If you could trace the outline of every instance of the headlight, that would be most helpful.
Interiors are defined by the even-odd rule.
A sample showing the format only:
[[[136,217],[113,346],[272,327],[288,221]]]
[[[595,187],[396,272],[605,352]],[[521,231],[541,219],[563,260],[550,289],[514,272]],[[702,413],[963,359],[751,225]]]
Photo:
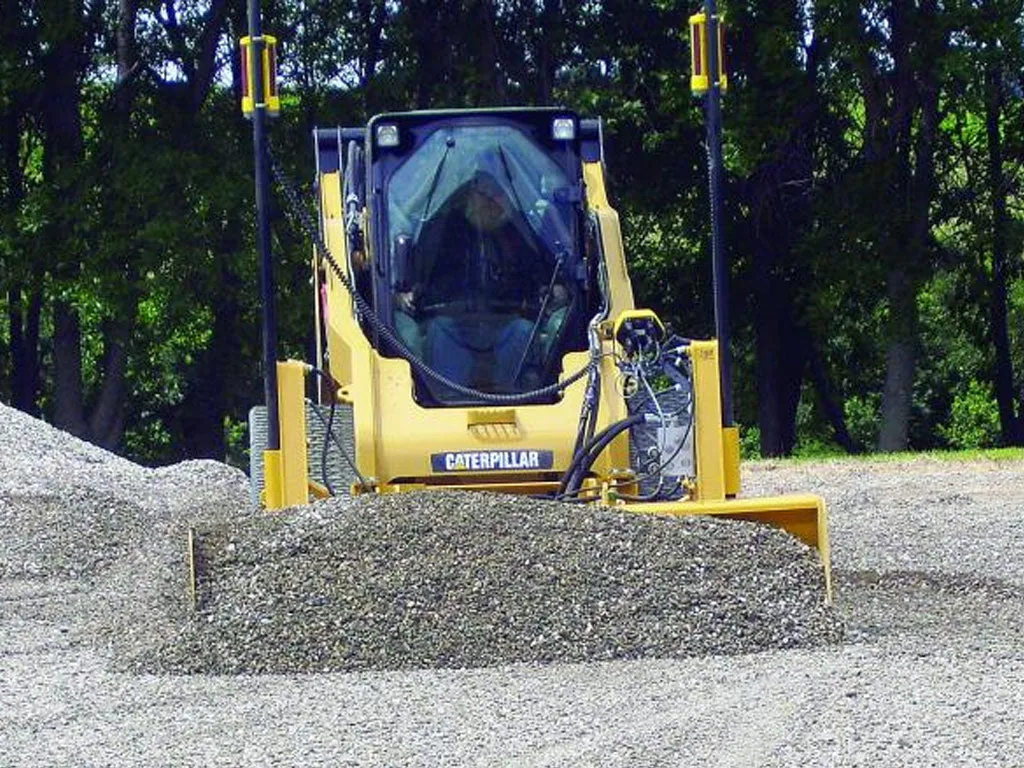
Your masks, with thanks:
[[[552,123],[552,137],[556,140],[571,140],[575,138],[576,132],[574,119],[570,118],[555,118]]]
[[[399,130],[397,125],[391,124],[384,124],[376,127],[376,142],[378,146],[386,148],[399,146]]]

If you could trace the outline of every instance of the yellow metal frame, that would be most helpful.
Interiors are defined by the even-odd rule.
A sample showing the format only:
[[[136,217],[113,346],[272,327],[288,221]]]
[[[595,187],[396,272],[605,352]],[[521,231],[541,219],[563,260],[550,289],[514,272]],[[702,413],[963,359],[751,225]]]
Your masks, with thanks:
[[[462,487],[477,481],[496,491],[522,492],[523,484],[551,483],[570,463],[586,382],[584,378],[567,387],[561,400],[553,404],[516,406],[509,408],[425,408],[414,402],[412,373],[406,360],[381,357],[372,347],[355,318],[351,296],[329,268],[323,266],[329,305],[325,323],[330,372],[352,400],[356,463],[362,474],[371,480],[379,492],[424,487]],[[610,317],[633,308],[633,297],[624,258],[618,216],[606,200],[603,171],[599,163],[587,163],[583,166],[589,204],[601,230],[610,295]],[[437,451],[512,450],[539,447],[554,452],[554,465],[544,476],[522,472],[494,472],[469,477],[434,474],[430,466],[430,454]],[[321,173],[319,184],[322,220],[326,245],[339,263],[350,264],[344,228],[341,172]],[[628,436],[623,433],[595,463],[595,471],[603,476],[629,469]],[[626,406],[613,386],[602,387],[598,430],[626,417]],[[602,379],[613,383],[619,375],[612,356],[614,340],[603,340]],[[589,364],[589,352],[574,352],[564,356],[562,369],[568,376]]]
[[[627,321],[641,319],[649,320],[658,328],[663,338],[665,333],[665,328],[659,317],[652,310],[646,309],[634,309],[621,312],[614,320],[612,326],[612,335],[618,342],[620,332],[623,326]]]
[[[305,408],[305,375],[310,366],[298,361],[289,360],[277,363],[277,371],[280,444],[279,450],[264,450],[264,505],[267,509],[272,510],[308,503],[310,490],[309,481]]]
[[[725,499],[725,463],[721,429],[722,421],[721,400],[716,390],[719,385],[718,360],[718,345],[716,341],[694,341],[689,348],[693,373],[694,403],[694,423],[697,481],[694,495],[697,501],[716,501]]]
[[[606,495],[606,502],[620,508],[634,512],[670,515],[702,514],[765,523],[785,530],[820,552],[823,564],[827,600],[831,602],[832,588],[826,504],[820,497],[808,494],[739,499],[733,498],[740,490],[739,450],[738,431],[734,428],[722,428],[718,341],[693,341],[688,349],[693,373],[696,477],[689,499],[667,502],[623,502]]]

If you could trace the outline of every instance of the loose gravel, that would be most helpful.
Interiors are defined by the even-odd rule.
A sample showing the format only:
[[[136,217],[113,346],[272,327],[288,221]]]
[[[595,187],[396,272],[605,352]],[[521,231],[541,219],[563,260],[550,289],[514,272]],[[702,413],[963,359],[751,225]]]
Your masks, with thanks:
[[[187,593],[186,530],[193,519],[225,522],[244,519],[254,514],[248,503],[248,483],[244,473],[213,461],[191,461],[156,470],[142,467],[55,429],[20,412],[0,405],[0,584],[13,584],[22,592],[32,592],[34,583],[55,597],[45,608],[67,626],[66,632],[81,644],[103,649],[117,668],[128,665],[135,654],[173,633],[192,613]]]
[[[0,494],[0,573],[5,577],[88,579],[101,596],[85,626],[108,644],[117,668],[151,672],[234,673],[491,666],[515,662],[577,661],[738,653],[839,642],[843,624],[823,602],[823,577],[817,553],[780,531],[744,522],[643,516],[495,494],[440,492],[333,500],[273,515],[248,511],[241,474],[209,462],[193,462],[155,471],[138,467],[12,412],[10,423],[36,469],[45,469],[50,490],[22,490],[15,480],[27,467],[12,466]],[[190,525],[199,532],[199,610],[193,612],[186,599],[185,532]]]
[[[175,640],[144,661],[143,669],[218,673],[487,666],[513,662],[542,662],[701,655],[817,645],[841,638],[841,624],[823,602],[823,579],[816,553],[780,531],[748,523],[690,518],[657,518],[493,494],[439,491],[323,503],[281,516],[259,517],[204,536],[202,610]]]
[[[141,674],[120,672],[110,661],[181,671],[176,649],[205,642],[181,586],[183,529],[195,521],[222,534],[209,543],[223,587],[220,605],[212,582],[201,612],[210,625],[246,626],[253,616],[232,617],[223,599],[242,583],[250,534],[268,533],[275,565],[292,559],[311,572],[318,557],[300,546],[331,530],[341,539],[364,511],[337,501],[269,520],[249,509],[244,476],[217,464],[195,463],[157,471],[136,467],[0,406],[0,766],[147,765],[653,765],[788,766],[1021,765],[1024,743],[1024,461],[783,464],[756,463],[744,469],[746,492],[818,491],[829,502],[837,605],[847,627],[844,644],[698,656],[426,669],[277,675]],[[288,582],[278,574],[264,578],[250,570],[255,601],[242,610],[264,611],[263,590]],[[236,663],[219,649],[198,666],[247,669],[247,649],[235,647]],[[458,563],[457,540],[440,537],[435,542],[451,563]],[[474,510],[466,507],[451,524],[474,526]],[[587,522],[584,532],[620,525],[613,520]],[[415,545],[400,537],[398,550],[419,558]],[[350,572],[390,573],[351,562]],[[288,598],[294,611],[304,606],[299,592]],[[337,607],[310,604],[313,615]],[[390,514],[412,526],[397,506]],[[352,664],[385,667],[372,658]]]

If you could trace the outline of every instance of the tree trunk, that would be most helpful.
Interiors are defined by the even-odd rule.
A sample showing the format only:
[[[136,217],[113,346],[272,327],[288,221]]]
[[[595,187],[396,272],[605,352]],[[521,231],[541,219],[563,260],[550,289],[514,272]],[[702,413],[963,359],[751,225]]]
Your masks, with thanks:
[[[477,66],[480,72],[479,82],[480,92],[474,101],[478,104],[485,105],[504,104],[508,101],[505,86],[505,78],[502,72],[496,26],[496,11],[493,0],[477,0],[474,14],[478,16],[479,34],[476,40],[476,50]]]
[[[64,210],[75,211],[78,192],[76,181],[77,169],[83,158],[83,142],[79,84],[85,45],[81,0],[72,0],[66,4],[52,3],[40,7],[51,14],[42,16],[41,25],[46,32],[50,52],[44,57],[42,106],[44,133],[44,176]],[[81,333],[78,315],[63,291],[71,288],[80,271],[76,246],[66,233],[64,223],[57,218],[50,226],[45,238],[54,258],[57,297],[53,304],[54,424],[83,438],[87,435],[81,374]]]
[[[39,338],[44,274],[42,263],[35,259],[29,275],[22,264],[16,265],[9,262],[5,264],[7,277],[11,282],[7,285],[8,313],[10,344],[10,395],[13,406],[33,415],[39,415],[37,402],[40,380]],[[13,219],[17,214],[25,195],[24,180],[20,147],[23,109],[19,94],[12,94],[0,120],[0,143],[3,147],[3,162],[6,180],[6,193],[3,200],[3,211]]]
[[[805,360],[803,348],[793,324],[789,305],[791,297],[777,276],[770,274],[776,257],[771,246],[755,247],[754,257],[756,280],[755,318],[758,392],[758,419],[761,454],[767,457],[791,455],[796,442],[796,417]]]
[[[798,149],[804,132],[800,128],[776,150],[775,156],[762,164],[748,182],[748,202],[750,209],[754,296],[754,326],[756,337],[758,396],[758,415],[762,456],[783,456],[791,454],[797,442],[797,414],[807,357],[806,334],[800,331],[797,320],[796,295],[790,277],[799,267],[794,263],[793,245],[806,226],[809,217],[805,199],[787,194],[789,184],[810,174],[805,164],[806,156]]]
[[[1024,414],[1019,417],[1015,411],[1014,380],[1007,317],[1007,277],[1009,217],[1007,211],[1007,192],[1004,176],[1000,123],[1002,105],[1001,70],[996,64],[990,64],[986,72],[986,121],[988,144],[988,172],[992,210],[992,273],[989,309],[990,334],[995,350],[995,391],[999,412],[1002,442],[1007,445],[1024,445]]]
[[[87,415],[82,375],[82,331],[77,309],[66,295],[59,295],[54,304],[53,362],[54,366],[54,424],[59,427],[109,449],[117,448],[124,426],[123,406],[127,365],[127,346],[134,319],[134,302],[129,301],[119,317],[103,323],[104,356],[101,384],[91,413]],[[74,211],[79,188],[78,168],[84,157],[79,85],[86,61],[87,37],[80,0],[72,0],[63,10],[60,19],[45,20],[45,27],[59,32],[44,66],[44,111],[46,168],[48,179],[62,194],[58,196],[67,210]],[[129,140],[132,97],[128,81],[135,63],[135,19],[137,8],[136,0],[120,0],[117,33],[116,131],[120,140]],[[58,231],[53,233],[52,244],[60,255],[55,272],[59,289],[73,287],[82,267],[73,242]],[[131,253],[124,254],[124,274],[130,275]]]
[[[209,345],[198,357],[194,369],[188,377],[186,393],[177,411],[177,427],[181,432],[182,455],[189,458],[207,458],[223,460],[226,455],[224,423],[228,408],[228,383],[237,367],[238,327],[240,280],[230,269],[230,258],[242,245],[240,238],[241,223],[232,221],[225,224],[218,242],[212,246],[220,265],[220,274],[210,303],[215,307],[213,329]],[[204,103],[195,103],[195,111],[184,116],[186,130],[191,134],[198,130],[199,111]],[[203,35],[217,36],[224,22],[223,18],[211,16]],[[205,82],[189,84],[193,92],[208,93],[211,83],[207,72]],[[240,70],[232,67],[233,89],[240,90]],[[195,76],[200,76],[204,70],[200,68]]]
[[[184,455],[189,458],[207,458],[223,461],[226,455],[224,420],[227,413],[226,368],[233,356],[232,350],[226,348],[238,340],[232,333],[235,328],[235,307],[225,307],[217,313],[211,344],[200,359],[198,374],[192,383],[180,407]]]
[[[768,310],[759,306],[756,315],[756,367],[758,390],[758,426],[760,433],[760,452],[763,457],[772,457],[785,455],[785,449],[782,438],[781,415],[779,407],[779,381],[775,374],[779,357],[779,334],[767,318]]]
[[[54,301],[53,313],[54,331],[53,341],[54,425],[84,439],[88,439],[88,428],[84,413],[84,397],[81,373],[81,330],[77,313],[70,303],[61,298]]]
[[[948,31],[937,22],[937,0],[923,0],[916,9],[907,4],[892,3],[893,54],[896,76],[891,121],[891,156],[896,172],[896,193],[905,201],[902,212],[903,226],[895,225],[896,236],[888,243],[890,264],[886,280],[889,317],[886,339],[887,370],[883,392],[879,449],[888,452],[906,450],[909,446],[909,425],[916,368],[917,328],[917,290],[928,270],[928,242],[935,183],[935,143],[939,125],[940,63],[948,44]],[[916,55],[911,54],[910,39],[917,38]]]
[[[116,64],[117,62],[116,108],[121,124],[127,128],[127,121],[130,116],[133,99],[133,93],[129,86],[136,63],[136,48],[135,25],[137,16],[138,0],[119,0],[119,10],[116,35],[117,45]]]
[[[889,327],[886,358],[886,374],[882,400],[879,450],[886,452],[907,450],[916,358],[916,336],[917,318],[916,289],[904,270],[892,269],[887,278],[887,296],[889,304]]]
[[[22,285],[13,286],[8,292],[8,307],[11,341],[11,394],[13,406],[32,415],[39,416],[38,398],[41,381],[41,363],[39,349],[40,325],[43,301],[43,268],[38,263],[33,269],[32,282],[27,291],[27,309],[25,305],[26,293]]]
[[[128,245],[122,256],[121,271],[129,285],[127,294],[130,298],[124,303],[118,316],[103,323],[102,332],[104,346],[101,385],[88,417],[89,440],[109,450],[115,450],[120,444],[125,424],[124,407],[128,361],[128,347],[135,320],[138,293],[134,287],[134,246]],[[131,141],[131,117],[134,100],[132,80],[137,58],[135,29],[138,6],[137,0],[119,0],[119,15],[117,25],[117,71],[114,136],[119,144],[126,145]]]
[[[190,83],[191,107],[193,113],[198,113],[207,99],[217,67],[216,56],[218,45],[221,40],[221,35],[227,16],[227,0],[213,0],[204,18],[204,23],[197,40],[195,56],[197,66]],[[137,0],[122,0],[122,2],[133,2]],[[132,13],[136,12],[133,6]]]
[[[114,450],[119,444],[124,430],[124,412],[125,380],[127,368],[127,345],[133,323],[125,318],[104,323],[103,333],[104,345],[102,386],[89,417],[89,440],[109,450]]]
[[[564,32],[561,4],[560,0],[544,0],[540,15],[536,54],[536,63],[538,83],[537,91],[538,105],[552,105],[555,77],[559,60],[560,37]]]
[[[833,430],[834,439],[847,453],[854,454],[863,452],[863,446],[858,445],[849,432],[845,419],[844,411],[839,398],[835,397],[828,378],[824,362],[820,354],[809,338],[806,343],[809,377],[817,394],[822,408]]]
[[[413,0],[407,4],[413,46],[417,63],[416,69],[415,104],[417,109],[431,108],[434,95],[441,85],[447,85],[448,79],[447,74],[450,57],[450,43],[443,27],[442,8],[427,0]]]
[[[185,457],[191,458],[209,458],[223,461],[227,452],[224,424],[228,409],[229,388],[233,373],[238,370],[239,306],[237,298],[241,287],[240,279],[230,270],[229,255],[241,245],[237,237],[238,227],[227,227],[219,247],[221,262],[217,307],[210,344],[197,362],[195,375],[191,377],[188,390],[179,410]]]
[[[365,32],[360,71],[359,88],[363,95],[366,115],[372,115],[378,113],[378,98],[374,84],[378,66],[384,54],[384,28],[389,16],[388,8],[385,0],[360,0],[357,5],[362,28]]]

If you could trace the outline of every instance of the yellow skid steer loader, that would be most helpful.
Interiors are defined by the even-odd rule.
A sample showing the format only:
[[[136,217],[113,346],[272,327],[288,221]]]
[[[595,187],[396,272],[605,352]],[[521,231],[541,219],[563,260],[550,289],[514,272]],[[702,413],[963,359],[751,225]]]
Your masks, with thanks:
[[[262,301],[266,405],[251,415],[253,479],[263,506],[275,510],[334,493],[376,494],[437,489],[496,491],[656,515],[713,515],[782,527],[821,553],[827,601],[831,595],[827,517],[823,499],[809,494],[759,498],[741,498],[738,430],[733,426],[725,267],[722,243],[720,91],[726,88],[716,3],[705,0],[703,13],[692,16],[693,90],[707,97],[716,340],[696,340],[669,333],[654,312],[635,307],[617,215],[606,196],[602,123],[557,107],[413,112],[377,115],[364,127],[314,130],[316,221],[275,166],[274,170],[291,211],[315,245],[312,262],[317,362],[276,361],[273,278],[267,211],[269,189],[264,119],[279,110],[273,37],[262,35],[258,5],[250,1],[250,37],[243,39],[243,109],[253,120]],[[305,400],[309,373],[319,376],[317,405]],[[193,596],[201,548],[191,536]]]
[[[719,343],[669,334],[653,311],[636,308],[616,214],[606,196],[601,123],[561,108],[384,113],[364,127],[315,130],[318,221],[308,226],[316,244],[312,263],[318,356],[315,366],[293,361],[277,363],[279,449],[265,452],[263,501],[269,509],[295,505],[332,492],[389,493],[438,488],[498,491],[663,515],[713,515],[765,523],[785,529],[820,551],[830,594],[826,507],[817,495],[740,498],[738,431],[724,416]],[[321,407],[305,403],[306,375],[321,373]]]

